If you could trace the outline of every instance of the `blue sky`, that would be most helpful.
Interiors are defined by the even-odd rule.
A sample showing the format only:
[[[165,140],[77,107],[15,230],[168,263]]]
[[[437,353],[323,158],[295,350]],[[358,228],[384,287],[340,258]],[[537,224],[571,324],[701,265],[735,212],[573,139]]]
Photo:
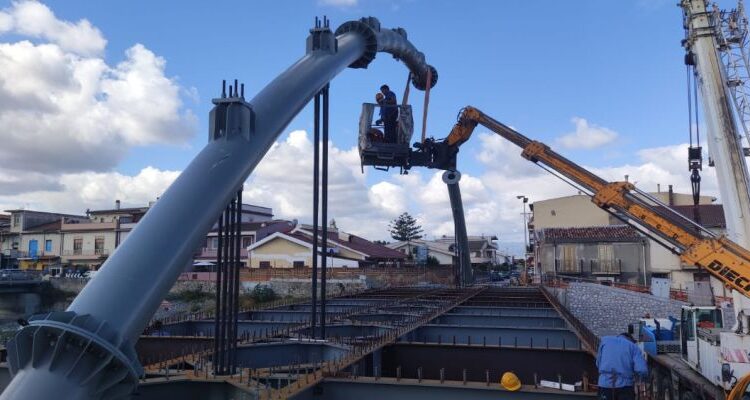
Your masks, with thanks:
[[[166,118],[150,115],[155,120],[140,138],[136,133],[122,134],[148,110],[150,97],[126,103],[127,122],[120,109],[114,113],[123,127],[106,128],[113,142],[101,144],[110,160],[77,166],[68,173],[36,168],[33,163],[0,161],[0,176],[20,188],[0,192],[0,206],[61,207],[69,211],[112,204],[116,196],[134,204],[156,196],[206,143],[208,111],[223,79],[241,79],[249,98],[304,53],[305,39],[315,16],[328,15],[334,28],[346,21],[364,16],[378,16],[383,27],[405,27],[411,40],[439,71],[439,82],[431,94],[427,135],[441,138],[448,133],[461,106],[473,105],[531,137],[549,143],[577,162],[617,179],[624,173],[642,177],[652,191],[657,183],[689,188],[688,173],[680,144],[687,142],[687,120],[681,13],[674,1],[658,0],[560,2],[556,1],[311,0],[307,1],[148,1],[96,2],[76,0],[52,0],[43,2],[55,16],[46,27],[22,27],[23,17],[15,16],[17,23],[0,36],[2,43],[17,45],[26,39],[36,46],[52,43],[71,57],[100,59],[116,76],[126,61],[140,59],[150,66],[159,65],[159,56],[166,64],[152,72],[174,103]],[[367,70],[346,70],[331,83],[331,133],[337,165],[345,170],[338,189],[354,203],[361,199],[381,211],[365,214],[377,228],[367,229],[356,226],[360,216],[343,201],[334,208],[355,232],[379,238],[388,220],[401,209],[417,214],[431,235],[449,232],[443,194],[430,197],[431,190],[440,190],[431,171],[417,171],[407,178],[373,170],[357,178],[357,160],[352,157],[361,102],[371,100],[381,83],[389,83],[400,99],[408,71],[388,56],[381,53]],[[470,233],[500,234],[502,240],[521,241],[515,195],[523,192],[536,200],[569,193],[547,178],[540,178],[517,158],[518,151],[479,131],[462,149],[458,167],[465,173]],[[249,198],[275,208],[279,217],[306,219],[306,202],[284,197],[270,170],[287,164],[306,152],[306,135],[292,131],[309,131],[313,125],[310,106],[295,119],[280,138],[278,156],[248,182]],[[107,42],[89,53],[65,42],[63,25],[86,31],[85,18]],[[46,187],[28,187],[12,176],[20,171],[36,173]],[[411,90],[415,116],[421,116],[422,92]],[[21,3],[0,2],[11,16]],[[141,57],[129,53],[137,43],[142,45]],[[99,150],[83,142],[92,155]],[[592,133],[602,142],[591,142]]]
[[[604,152],[575,152],[574,157],[591,165],[606,165],[613,157],[626,158],[636,149],[676,143],[686,139],[683,52],[679,44],[682,34],[680,10],[670,1],[643,2],[585,1],[572,8],[566,2],[479,1],[460,6],[454,1],[409,1],[359,0],[355,6],[329,6],[319,1],[189,2],[160,1],[97,2],[64,0],[46,2],[59,17],[70,20],[87,19],[100,29],[108,41],[105,59],[112,64],[121,60],[124,50],[139,42],[167,60],[167,75],[177,77],[181,85],[198,89],[199,102],[186,102],[199,118],[199,129],[189,149],[166,146],[133,149],[118,169],[132,173],[159,158],[158,167],[180,169],[205,142],[206,118],[222,78],[238,78],[245,82],[248,93],[255,93],[303,53],[305,37],[315,15],[328,15],[334,27],[350,19],[372,15],[379,17],[384,27],[405,27],[413,41],[439,70],[440,82],[432,93],[428,127],[433,136],[445,136],[462,105],[473,104],[533,137],[548,140],[572,130],[571,116],[578,116],[621,133],[619,139]],[[369,101],[381,82],[389,82],[401,96],[406,74],[404,67],[381,53],[369,70],[348,70],[332,83],[332,139],[339,145],[353,145],[360,102]],[[310,129],[312,112],[305,111],[290,125],[290,129]],[[421,108],[421,95],[413,96],[415,106]],[[468,151],[476,151],[476,142],[468,144]]]

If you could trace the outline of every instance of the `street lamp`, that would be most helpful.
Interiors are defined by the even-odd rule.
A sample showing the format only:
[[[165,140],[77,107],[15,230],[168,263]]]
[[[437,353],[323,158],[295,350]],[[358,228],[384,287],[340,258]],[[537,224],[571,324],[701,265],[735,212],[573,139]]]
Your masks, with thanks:
[[[526,209],[526,205],[529,199],[524,195],[518,195],[516,199],[522,200],[522,211],[523,223],[524,245],[524,264],[525,266],[526,256],[528,252],[528,236],[527,232]]]

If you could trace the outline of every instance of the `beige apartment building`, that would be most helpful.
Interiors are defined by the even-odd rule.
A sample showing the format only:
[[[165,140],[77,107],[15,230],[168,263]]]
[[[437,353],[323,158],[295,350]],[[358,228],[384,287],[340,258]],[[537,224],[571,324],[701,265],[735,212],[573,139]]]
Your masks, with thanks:
[[[683,264],[679,257],[653,240],[640,233],[638,240],[630,233],[614,227],[623,226],[624,222],[594,205],[587,195],[574,195],[534,202],[531,206],[532,216],[529,222],[529,236],[535,248],[534,263],[542,273],[556,273],[566,265],[566,272],[592,279],[621,280],[626,282],[642,284],[647,283],[651,276],[669,278],[674,289],[691,287],[694,281],[710,281],[708,274],[690,265]],[[721,205],[714,204],[715,198],[702,195],[699,207],[702,225],[717,234],[725,233],[726,226]],[[693,218],[692,194],[675,193],[671,191],[650,193],[689,219]],[[711,281],[715,294],[723,296],[724,288],[719,283]],[[600,227],[612,227],[619,235],[602,234]],[[602,265],[613,266],[605,271],[600,270]],[[626,265],[625,270],[621,271],[622,265]]]

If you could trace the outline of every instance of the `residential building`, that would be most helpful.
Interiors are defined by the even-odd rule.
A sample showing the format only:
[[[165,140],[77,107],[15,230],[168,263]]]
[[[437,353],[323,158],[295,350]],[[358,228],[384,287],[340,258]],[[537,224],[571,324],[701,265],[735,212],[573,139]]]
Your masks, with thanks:
[[[11,268],[17,267],[15,264],[11,265],[11,260],[9,253],[7,256],[4,251],[7,245],[9,250],[10,246],[10,226],[11,216],[8,214],[0,214],[0,269]]]
[[[256,242],[276,232],[285,231],[291,231],[296,225],[296,221],[278,220],[267,220],[260,222],[243,222],[240,227],[241,233],[240,259],[243,264],[247,264],[248,258],[248,252],[247,248]],[[194,265],[203,266],[214,264],[217,258],[218,242],[218,226],[215,226],[207,235],[206,240],[196,252],[194,256]],[[204,268],[209,270],[212,268]]]
[[[676,255],[653,240],[639,233],[643,241],[642,245],[628,234],[619,236],[623,231],[613,228],[619,233],[609,239],[598,228],[623,225],[622,221],[597,207],[592,203],[590,197],[583,195],[575,195],[535,202],[531,205],[532,217],[529,222],[530,242],[535,245],[534,262],[539,271],[549,273],[556,270],[554,262],[565,258],[567,254],[561,254],[560,245],[554,253],[549,247],[563,243],[570,249],[577,243],[584,247],[576,247],[575,253],[568,249],[567,257],[577,257],[577,263],[589,264],[589,269],[582,268],[581,274],[591,276],[591,265],[597,263],[598,251],[595,258],[592,248],[599,245],[606,246],[611,245],[617,252],[610,257],[606,251],[601,253],[622,263],[625,273],[619,274],[599,274],[594,278],[636,283],[644,283],[643,273],[634,274],[635,266],[645,267],[645,282],[649,284],[651,276],[670,278],[673,287],[678,288],[692,287],[693,282],[709,280],[708,275],[694,266],[684,265]],[[717,234],[724,234],[726,230],[722,205],[712,203],[717,199],[702,195],[698,209],[701,224]],[[675,193],[671,189],[666,192],[651,193],[673,209],[688,219],[696,219],[693,214],[692,195]],[[711,283],[715,293],[721,296],[724,292],[724,287],[717,281]],[[584,228],[583,231],[567,230],[558,231],[552,230],[558,228]],[[599,242],[593,244],[587,235],[600,238]],[[637,248],[645,249],[645,262],[640,252]],[[603,234],[596,236],[596,232]]]
[[[612,280],[644,284],[647,282],[646,273],[649,240],[629,225],[610,225],[608,226],[564,228],[547,228],[540,230],[537,239],[536,258],[540,263],[541,272],[547,274],[573,276],[599,280]]]
[[[413,257],[416,253],[416,248],[421,246],[427,248],[427,253],[428,257],[433,257],[437,260],[439,265],[453,265],[454,261],[455,253],[453,249],[453,243],[449,242],[432,240],[415,239],[408,241],[400,241],[387,244],[387,247],[401,252],[408,257]]]
[[[74,221],[88,221],[87,216],[66,214],[20,209],[6,210],[10,215],[10,228],[2,243],[2,251],[6,259],[6,267],[41,270],[61,265],[62,250],[61,246],[62,240],[60,228],[63,219]]]
[[[290,231],[278,231],[260,240],[248,247],[249,257],[248,267],[253,268],[278,268],[282,269],[297,268],[308,268],[312,267],[313,247],[313,235],[309,225],[299,225]],[[382,265],[396,263],[405,259],[406,255],[396,250],[369,241],[363,238],[341,231],[334,226],[326,229],[328,247],[327,268],[356,268],[364,266]],[[317,253],[322,250],[318,246]],[[324,236],[320,233],[319,240]]]
[[[60,273],[64,270],[95,269],[99,268],[110,254],[124,241],[132,230],[147,213],[152,203],[145,207],[122,208],[118,199],[113,209],[87,210],[85,216],[18,209],[8,211],[10,215],[0,214],[0,248],[2,267],[42,270],[47,270],[54,274]],[[250,245],[259,237],[264,237],[277,230],[290,229],[295,225],[288,221],[272,221],[273,214],[271,208],[247,204],[243,204],[241,214],[243,238],[243,245]],[[198,259],[215,260],[216,256],[217,225],[207,236],[207,241],[196,254]]]
[[[499,254],[496,242],[499,239],[494,235],[490,235],[468,236],[468,237],[468,242],[472,267],[473,266],[488,265],[495,265],[504,261],[504,257]],[[451,244],[450,250],[453,251],[455,244],[455,237],[442,235],[443,236],[435,240],[438,242]]]

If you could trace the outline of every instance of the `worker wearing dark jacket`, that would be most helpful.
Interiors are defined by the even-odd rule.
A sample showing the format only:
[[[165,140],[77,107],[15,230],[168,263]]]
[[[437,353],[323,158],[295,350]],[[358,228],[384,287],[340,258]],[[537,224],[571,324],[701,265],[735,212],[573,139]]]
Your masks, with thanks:
[[[382,85],[380,89],[383,96],[382,100],[378,101],[380,108],[380,120],[384,125],[384,131],[385,141],[391,143],[397,143],[397,138],[398,102],[395,93],[392,92],[387,85]]]
[[[636,376],[646,377],[648,373],[648,368],[643,353],[629,334],[624,333],[617,336],[608,336],[602,337],[598,351],[596,362],[599,373],[598,383],[599,389],[599,399],[604,400],[631,400],[635,398],[634,381]]]

